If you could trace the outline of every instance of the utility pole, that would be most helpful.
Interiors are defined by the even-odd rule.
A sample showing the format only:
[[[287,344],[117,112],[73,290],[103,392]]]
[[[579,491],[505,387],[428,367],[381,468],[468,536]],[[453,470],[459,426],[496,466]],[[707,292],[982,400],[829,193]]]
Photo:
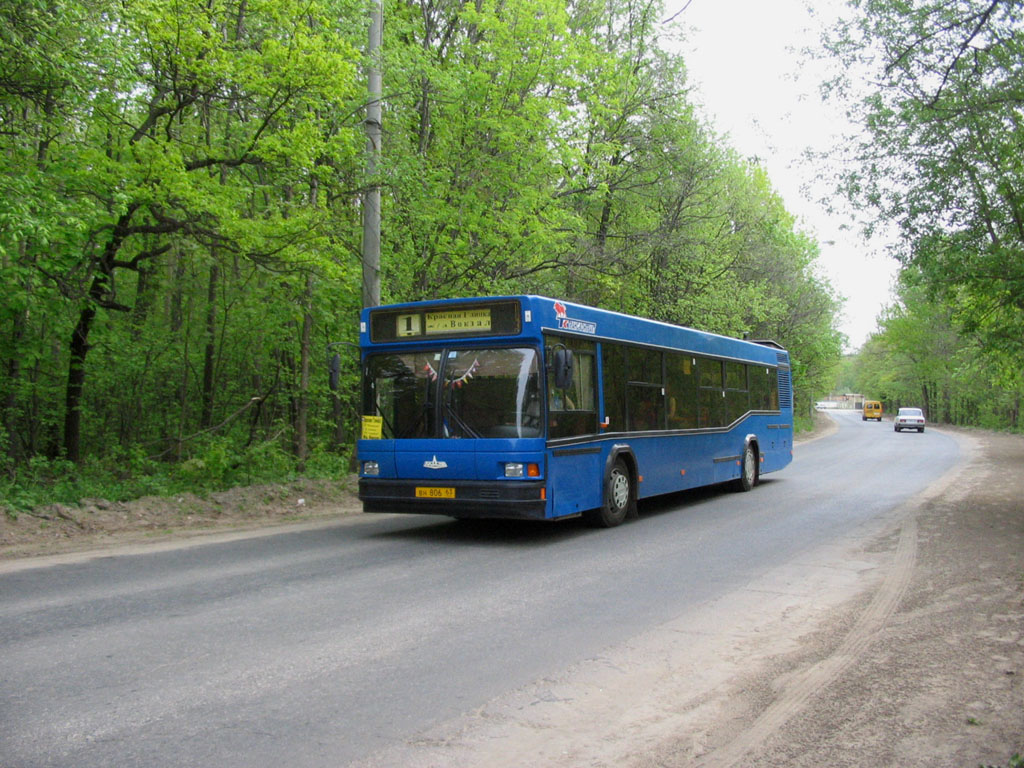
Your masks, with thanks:
[[[378,166],[381,150],[381,100],[382,96],[381,49],[383,19],[382,0],[372,0],[367,53],[368,67],[368,100],[364,125],[367,137],[367,174],[371,181],[363,196],[362,287],[362,300],[364,308],[380,305],[380,239],[381,201],[380,186],[377,178]]]

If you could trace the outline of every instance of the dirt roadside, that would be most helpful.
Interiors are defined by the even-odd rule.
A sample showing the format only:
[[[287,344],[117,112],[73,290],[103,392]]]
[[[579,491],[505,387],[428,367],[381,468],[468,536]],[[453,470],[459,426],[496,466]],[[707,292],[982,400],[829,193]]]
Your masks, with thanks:
[[[84,499],[76,506],[55,504],[20,513],[14,518],[0,512],[0,562],[43,556],[62,555],[130,546],[164,544],[213,535],[236,534],[278,526],[327,523],[343,515],[361,514],[361,506],[355,494],[356,478],[352,477],[336,482],[302,480],[290,484],[247,486],[214,493],[203,499],[190,493],[167,497],[146,497],[128,502],[113,502],[101,499]]]
[[[645,768],[695,766],[725,768],[881,766],[955,768],[1011,765],[1011,755],[1024,752],[1024,437],[955,430],[969,461],[937,485],[930,496],[908,504],[850,539],[821,549],[676,623],[659,627],[548,679],[538,681],[365,761],[366,766],[497,768],[518,766]],[[189,496],[116,505],[94,502],[79,509],[38,510],[13,521],[0,514],[0,566],[32,556],[174,542],[186,537],[288,524],[319,524],[359,511],[348,484],[317,484],[237,490],[202,501]]]

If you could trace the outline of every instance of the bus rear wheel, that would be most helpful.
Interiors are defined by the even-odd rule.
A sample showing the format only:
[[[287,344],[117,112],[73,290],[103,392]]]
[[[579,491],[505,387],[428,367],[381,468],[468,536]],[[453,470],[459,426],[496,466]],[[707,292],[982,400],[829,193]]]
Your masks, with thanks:
[[[616,459],[605,481],[603,505],[599,508],[585,513],[585,519],[592,526],[605,528],[614,527],[622,523],[629,513],[633,505],[632,477],[623,459]]]
[[[746,445],[742,454],[740,478],[735,482],[737,490],[745,492],[750,490],[757,484],[759,477],[759,469],[757,452],[752,442]]]

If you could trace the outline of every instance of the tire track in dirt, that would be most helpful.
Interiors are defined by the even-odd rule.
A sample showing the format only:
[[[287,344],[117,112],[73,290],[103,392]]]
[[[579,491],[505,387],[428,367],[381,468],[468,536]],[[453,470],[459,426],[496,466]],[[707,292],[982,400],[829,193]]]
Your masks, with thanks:
[[[956,484],[977,459],[977,442],[969,438],[960,438],[964,460],[947,472],[922,496],[907,503],[896,513],[902,520],[899,539],[892,563],[876,594],[844,640],[830,656],[812,665],[799,674],[750,725],[734,739],[704,755],[693,764],[697,768],[733,768],[747,755],[778,732],[816,696],[824,691],[864,654],[896,611],[911,582],[917,555],[918,527],[916,513],[932,500],[942,497],[948,500],[968,494],[965,486]]]
[[[827,687],[865,652],[876,634],[886,623],[896,610],[911,580],[916,559],[917,541],[917,526],[915,517],[908,517],[903,521],[894,560],[876,595],[843,642],[832,655],[808,668],[738,737],[723,747],[705,756],[695,764],[701,768],[730,768],[738,764],[747,753],[765,741],[803,709],[814,696]]]

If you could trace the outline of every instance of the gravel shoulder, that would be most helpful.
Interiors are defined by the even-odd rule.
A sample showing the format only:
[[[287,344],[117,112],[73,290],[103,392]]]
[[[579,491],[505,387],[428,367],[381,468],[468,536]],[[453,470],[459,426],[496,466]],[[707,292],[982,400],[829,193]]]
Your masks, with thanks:
[[[518,767],[527,764],[554,768],[690,766],[760,768],[842,766],[960,768],[1010,765],[1011,755],[1024,752],[1024,437],[971,430],[947,430],[961,441],[967,461],[919,498],[847,540],[825,548],[703,608],[700,615],[656,628],[550,678],[535,682],[366,760],[366,766]],[[359,510],[351,481],[241,489],[204,500],[183,497],[116,504],[95,501],[74,509],[47,509],[12,520],[0,514],[0,570],[112,550],[179,546],[186,539],[263,534],[268,526],[328,525]]]

